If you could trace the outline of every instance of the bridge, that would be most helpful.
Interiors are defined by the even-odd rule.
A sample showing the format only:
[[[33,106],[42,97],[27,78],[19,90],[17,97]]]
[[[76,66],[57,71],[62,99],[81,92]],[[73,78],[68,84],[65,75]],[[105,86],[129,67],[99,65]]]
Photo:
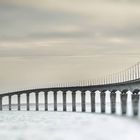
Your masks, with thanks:
[[[95,108],[96,106],[96,91],[100,92],[100,99],[101,113],[105,113],[106,111],[106,92],[109,91],[110,93],[110,101],[111,113],[114,114],[116,113],[116,107],[117,103],[116,98],[116,92],[118,91],[120,92],[121,112],[122,116],[127,114],[127,108],[128,102],[127,104],[128,95],[128,91],[131,92],[131,96],[132,106],[133,116],[138,116],[139,114],[139,106],[140,78],[140,63],[137,63],[131,67],[126,69],[123,71],[116,73],[111,74],[107,76],[101,78],[86,82],[79,82],[75,84],[68,84],[56,86],[47,87],[47,88],[30,89],[26,90],[16,91],[13,92],[0,94],[0,111],[4,110],[3,109],[3,99],[4,97],[8,97],[8,108],[10,112],[12,109],[12,96],[16,95],[17,97],[17,110],[20,111],[21,109],[21,95],[24,94],[26,95],[26,110],[29,111],[30,109],[30,94],[33,93],[35,94],[35,110],[38,111],[39,109],[39,96],[43,91],[44,97],[43,95],[44,101],[44,109],[45,111],[49,111],[48,106],[48,96],[49,94],[53,94],[53,107],[54,111],[58,111],[58,92],[62,91],[63,111],[67,111],[67,95],[69,91],[71,94],[71,108],[73,112],[76,112],[77,103],[76,100],[76,96],[77,92],[80,92],[81,96],[81,103],[80,101],[81,107],[81,112],[86,112],[86,96],[87,90],[90,94],[90,105],[91,109],[90,112],[96,112]]]

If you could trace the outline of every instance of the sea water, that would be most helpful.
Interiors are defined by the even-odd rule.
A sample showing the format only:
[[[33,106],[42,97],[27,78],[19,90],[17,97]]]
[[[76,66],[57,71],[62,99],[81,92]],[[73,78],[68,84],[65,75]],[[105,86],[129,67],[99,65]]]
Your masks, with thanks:
[[[34,111],[35,106],[31,105],[31,111],[16,111],[16,106],[12,106],[14,111],[6,111],[6,105],[5,107],[5,111],[1,111],[0,114],[0,140],[113,140],[139,140],[140,138],[140,120],[135,118],[135,119],[131,117],[122,117],[118,115],[110,115],[109,113],[105,115],[97,113],[81,113],[79,107],[79,111],[78,113],[70,112],[71,111],[65,112],[61,112],[61,110],[57,111],[59,112],[53,112],[51,109],[48,113],[42,110],[40,105],[40,111]],[[22,108],[27,108],[23,104]],[[71,106],[68,107],[71,108]]]

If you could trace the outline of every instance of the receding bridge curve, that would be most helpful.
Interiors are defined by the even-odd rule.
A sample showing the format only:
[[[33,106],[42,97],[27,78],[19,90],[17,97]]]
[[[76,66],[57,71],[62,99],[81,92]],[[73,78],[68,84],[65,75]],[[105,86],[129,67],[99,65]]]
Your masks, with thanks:
[[[53,92],[54,100],[54,111],[57,111],[57,93],[58,91],[62,91],[63,93],[63,111],[67,111],[67,103],[66,98],[68,90],[69,91],[71,91],[72,95],[72,111],[76,111],[76,92],[79,91],[81,92],[81,111],[84,112],[86,111],[86,99],[85,101],[86,95],[86,91],[90,91],[91,107],[91,112],[95,112],[95,93],[97,90],[101,92],[100,94],[101,106],[101,112],[104,113],[105,113],[105,108],[106,100],[105,102],[106,91],[110,91],[111,92],[110,96],[111,106],[111,113],[113,113],[113,115],[116,111],[116,91],[120,91],[121,93],[121,97],[120,95],[121,100],[121,104],[122,114],[125,115],[127,110],[127,92],[130,91],[133,93],[131,97],[132,98],[133,112],[134,115],[137,116],[139,112],[138,113],[139,103],[139,94],[138,94],[140,90],[140,79],[135,79],[137,80],[133,80],[125,82],[109,84],[99,85],[80,86],[66,87],[59,87],[47,88],[33,89],[18,91],[9,93],[1,94],[0,95],[0,110],[2,110],[3,106],[2,101],[3,97],[8,96],[9,100],[8,106],[9,104],[9,110],[11,110],[11,98],[13,95],[17,95],[17,99],[18,103],[17,102],[18,110],[21,110],[21,97],[19,97],[23,94],[26,94],[26,98],[27,110],[30,110],[30,93],[35,93],[35,97],[36,111],[40,110],[39,109],[39,94],[40,92],[44,92],[44,103],[45,111],[49,110],[48,109],[48,94],[51,90]]]

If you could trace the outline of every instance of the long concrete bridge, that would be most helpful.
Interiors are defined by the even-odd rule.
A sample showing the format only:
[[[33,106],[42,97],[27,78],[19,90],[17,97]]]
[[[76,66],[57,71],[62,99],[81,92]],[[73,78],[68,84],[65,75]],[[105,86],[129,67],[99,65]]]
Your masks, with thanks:
[[[36,109],[34,110],[38,111],[39,109],[39,96],[43,91],[44,95],[43,97],[44,99],[44,110],[48,112],[48,94],[50,94],[50,90],[52,95],[53,93],[53,103],[54,111],[57,111],[58,100],[58,92],[61,91],[63,96],[62,95],[63,107],[63,111],[67,111],[67,93],[71,91],[72,102],[71,100],[72,105],[71,107],[73,112],[75,112],[77,103],[76,102],[76,95],[78,91],[81,93],[81,111],[84,112],[86,111],[86,92],[88,91],[90,94],[90,102],[91,112],[95,112],[95,106],[96,106],[95,102],[96,91],[100,91],[100,95],[101,113],[105,113],[106,97],[106,91],[110,91],[110,97],[111,113],[114,114],[116,113],[116,91],[120,91],[121,95],[120,93],[121,109],[122,115],[126,115],[127,109],[127,105],[128,91],[129,91],[133,94],[131,95],[132,103],[133,115],[136,116],[139,114],[139,99],[140,85],[139,62],[135,65],[123,72],[123,76],[121,72],[115,75],[110,76],[109,74],[110,79],[106,77],[101,80],[95,80],[101,83],[88,83],[88,85],[84,85],[80,84],[81,85],[61,86],[49,87],[47,88],[33,89],[17,91],[8,93],[0,94],[0,109],[2,112],[3,108],[3,98],[7,96],[8,98],[8,106],[9,110],[12,110],[12,96],[17,95],[17,110],[21,111],[21,95],[24,94],[26,95],[26,108],[28,112],[30,109],[30,94],[33,93],[35,94],[35,103]]]

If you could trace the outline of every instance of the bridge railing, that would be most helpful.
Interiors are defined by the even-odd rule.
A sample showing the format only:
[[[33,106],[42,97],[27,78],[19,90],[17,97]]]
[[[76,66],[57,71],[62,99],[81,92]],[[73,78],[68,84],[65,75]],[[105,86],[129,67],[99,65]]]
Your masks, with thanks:
[[[134,65],[122,71],[110,74],[103,77],[98,78],[92,81],[94,81],[94,85],[102,85],[106,84],[119,83],[130,81],[140,79],[140,62],[139,62]]]
[[[140,62],[139,62],[134,65],[121,71],[115,73],[109,74],[105,76],[101,77],[103,76],[97,78],[88,80],[78,81],[63,83],[58,83],[60,84],[56,83],[57,84],[52,83],[48,83],[47,87],[53,88],[54,87],[71,87],[82,86],[80,87],[87,86],[104,85],[111,84],[115,84],[127,82],[136,80],[140,79]]]

